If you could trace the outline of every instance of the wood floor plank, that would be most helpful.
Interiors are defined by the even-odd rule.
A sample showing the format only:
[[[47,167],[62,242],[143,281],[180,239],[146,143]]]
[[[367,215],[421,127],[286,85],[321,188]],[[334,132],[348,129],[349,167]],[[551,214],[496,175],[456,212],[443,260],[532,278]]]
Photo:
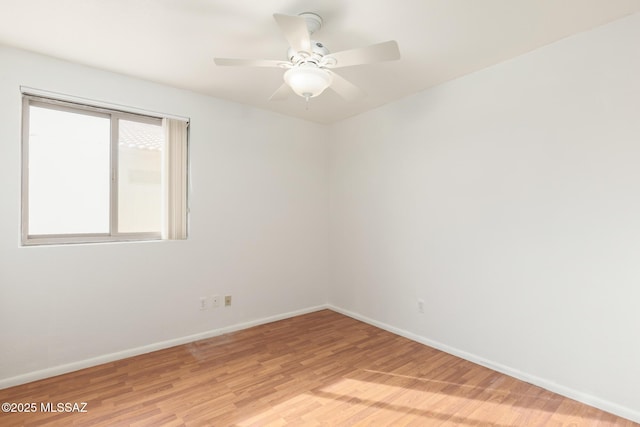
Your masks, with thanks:
[[[0,426],[76,425],[81,426],[263,426],[267,425],[326,426],[441,426],[466,425],[483,426],[640,426],[634,423],[382,330],[328,310],[324,310],[225,335],[126,359],[0,391],[0,402],[33,403],[87,402],[86,413],[45,412],[25,413],[0,413]]]

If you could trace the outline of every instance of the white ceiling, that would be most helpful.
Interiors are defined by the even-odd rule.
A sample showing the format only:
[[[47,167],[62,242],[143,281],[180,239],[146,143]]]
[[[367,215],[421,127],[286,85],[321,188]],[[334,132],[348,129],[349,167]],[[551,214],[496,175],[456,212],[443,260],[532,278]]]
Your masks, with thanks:
[[[0,43],[14,46],[64,59],[222,98],[322,123],[328,123],[348,117],[524,53],[565,37],[640,11],[640,0],[278,0],[0,0]],[[400,61],[342,68],[339,73],[362,88],[369,95],[361,101],[347,102],[329,90],[311,101],[307,110],[303,99],[294,95],[285,101],[269,102],[268,98],[282,83],[283,69],[219,67],[213,63],[213,57],[286,59],[287,44],[272,16],[275,12],[293,15],[306,11],[316,12],[324,18],[324,26],[313,37],[335,52],[394,39],[398,41],[402,57]]]

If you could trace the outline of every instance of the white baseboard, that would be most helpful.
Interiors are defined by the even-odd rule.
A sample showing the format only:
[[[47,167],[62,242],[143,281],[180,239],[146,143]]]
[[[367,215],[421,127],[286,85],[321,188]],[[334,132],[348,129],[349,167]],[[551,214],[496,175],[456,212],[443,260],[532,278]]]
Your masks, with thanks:
[[[4,379],[0,379],[0,389],[6,388],[39,380],[118,360],[197,341],[200,340],[265,324],[329,308],[327,305],[320,305],[277,315],[262,318],[190,335],[112,353],[40,370]]]
[[[627,419],[640,423],[640,411],[629,408],[562,385],[492,361],[441,343],[367,317],[329,304],[327,308],[355,319],[406,338],[445,352],[493,370],[535,385],[555,393]]]

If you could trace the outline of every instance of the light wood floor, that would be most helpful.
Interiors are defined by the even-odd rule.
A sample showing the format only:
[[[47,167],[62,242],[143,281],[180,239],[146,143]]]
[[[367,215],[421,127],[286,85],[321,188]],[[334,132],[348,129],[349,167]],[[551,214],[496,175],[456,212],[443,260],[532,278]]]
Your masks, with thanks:
[[[26,414],[0,413],[0,426],[37,425],[162,426],[193,425],[228,426],[303,425],[350,426],[354,425],[399,426],[473,425],[500,426],[636,426],[639,425],[360,322],[328,310],[324,310],[226,335],[127,359],[0,391],[0,402],[71,402],[87,402],[86,413],[42,413]]]

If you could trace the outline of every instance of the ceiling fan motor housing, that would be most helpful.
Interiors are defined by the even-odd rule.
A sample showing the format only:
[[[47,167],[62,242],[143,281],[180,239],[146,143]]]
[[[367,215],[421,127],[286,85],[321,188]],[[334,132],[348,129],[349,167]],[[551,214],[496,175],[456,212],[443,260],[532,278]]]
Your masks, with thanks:
[[[287,56],[294,65],[305,62],[312,62],[319,63],[322,58],[330,53],[330,52],[322,43],[317,41],[311,40],[310,42],[311,48],[311,52],[309,53],[303,51],[299,52],[290,47],[287,51]]]

